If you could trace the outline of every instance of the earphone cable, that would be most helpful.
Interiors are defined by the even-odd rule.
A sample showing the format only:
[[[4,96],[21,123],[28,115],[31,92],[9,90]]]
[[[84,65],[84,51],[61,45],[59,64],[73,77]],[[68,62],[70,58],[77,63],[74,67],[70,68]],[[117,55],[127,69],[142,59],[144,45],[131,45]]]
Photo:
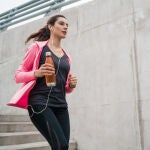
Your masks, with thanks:
[[[48,105],[49,100],[51,92],[53,87],[51,86],[49,91],[46,103],[45,107],[40,111],[38,112],[33,109],[32,105],[29,105],[28,104],[28,108],[30,106],[32,111],[32,114],[28,116],[32,117],[34,114],[39,114],[43,112],[45,109],[46,111],[46,109]],[[58,67],[56,73],[56,77],[57,75],[59,70],[61,57],[60,57],[58,61]]]

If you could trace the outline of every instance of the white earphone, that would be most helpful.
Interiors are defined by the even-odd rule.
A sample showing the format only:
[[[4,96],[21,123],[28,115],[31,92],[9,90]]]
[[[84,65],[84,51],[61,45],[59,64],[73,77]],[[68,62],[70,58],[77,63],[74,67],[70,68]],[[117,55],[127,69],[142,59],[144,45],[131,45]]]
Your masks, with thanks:
[[[51,29],[49,30],[54,31],[54,28],[52,27],[49,28]]]

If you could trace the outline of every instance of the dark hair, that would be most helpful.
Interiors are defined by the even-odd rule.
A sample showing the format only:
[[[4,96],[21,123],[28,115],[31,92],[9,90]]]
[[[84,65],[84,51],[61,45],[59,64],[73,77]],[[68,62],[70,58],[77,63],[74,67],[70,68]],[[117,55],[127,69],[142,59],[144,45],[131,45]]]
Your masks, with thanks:
[[[65,16],[58,14],[60,15],[55,15],[49,18],[48,22],[47,20],[47,26],[46,24],[43,28],[39,29],[39,31],[35,33],[33,33],[26,39],[25,43],[29,42],[31,39],[34,39],[34,41],[45,41],[49,39],[50,37],[50,29],[49,31],[48,26],[49,24],[53,26],[59,17],[67,18]]]

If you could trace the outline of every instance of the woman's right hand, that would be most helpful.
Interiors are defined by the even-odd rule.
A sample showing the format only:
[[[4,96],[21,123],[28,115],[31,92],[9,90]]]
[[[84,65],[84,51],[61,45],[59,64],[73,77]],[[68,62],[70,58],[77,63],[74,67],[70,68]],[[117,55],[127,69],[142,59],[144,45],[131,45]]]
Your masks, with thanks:
[[[51,64],[47,63],[44,64],[43,63],[37,71],[36,69],[34,73],[35,77],[42,77],[46,75],[50,75],[55,74],[55,69]]]

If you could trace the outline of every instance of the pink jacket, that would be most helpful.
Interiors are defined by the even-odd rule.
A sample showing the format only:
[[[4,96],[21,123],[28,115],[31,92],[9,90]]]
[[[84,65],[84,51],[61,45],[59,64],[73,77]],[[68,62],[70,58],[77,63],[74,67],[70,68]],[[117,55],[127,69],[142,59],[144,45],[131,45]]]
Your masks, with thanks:
[[[43,48],[47,43],[49,41],[44,41],[40,42],[34,42],[27,50],[23,60],[15,74],[15,79],[16,83],[23,83],[23,85],[21,87],[15,94],[12,98],[10,102],[6,105],[18,107],[22,108],[27,109],[28,105],[28,96],[31,90],[34,86],[36,83],[36,79],[34,75],[34,71],[37,69],[38,69],[39,62],[40,60],[40,56]],[[71,93],[73,89],[69,87],[68,80],[67,78],[66,87],[65,85],[66,91],[66,93]],[[71,62],[71,61],[70,57],[66,54],[68,56],[68,60],[70,64]],[[64,52],[66,53],[65,50]],[[69,74],[68,75],[69,77]]]

